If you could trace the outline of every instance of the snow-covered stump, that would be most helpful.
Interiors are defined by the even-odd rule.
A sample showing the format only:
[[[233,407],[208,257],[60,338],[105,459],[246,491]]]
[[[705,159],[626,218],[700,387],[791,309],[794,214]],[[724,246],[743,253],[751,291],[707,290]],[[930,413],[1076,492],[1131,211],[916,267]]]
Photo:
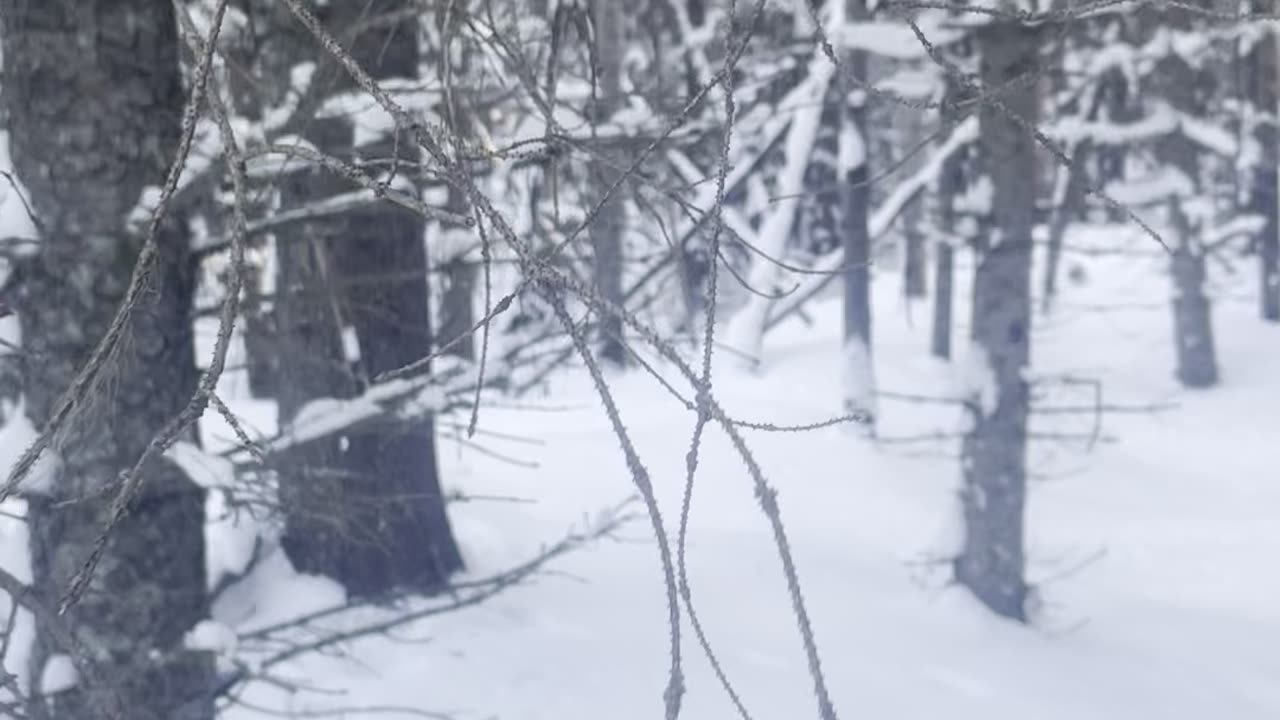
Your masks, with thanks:
[[[977,261],[972,314],[972,344],[966,364],[967,405],[971,426],[962,443],[963,484],[961,494],[965,527],[963,543],[954,565],[956,579],[996,614],[1020,621],[1027,620],[1026,601],[1029,589],[1024,577],[1024,512],[1026,489],[1025,465],[1029,393],[1024,374],[1030,359],[1032,229],[1036,195],[1036,142],[1007,113],[1034,124],[1037,113],[1036,87],[1028,82],[1004,96],[1004,109],[984,103],[980,115],[980,152],[992,189],[990,206],[985,208],[987,233]],[[1017,22],[998,21],[977,31],[980,46],[983,88],[1006,87],[1036,67],[1040,33]]]

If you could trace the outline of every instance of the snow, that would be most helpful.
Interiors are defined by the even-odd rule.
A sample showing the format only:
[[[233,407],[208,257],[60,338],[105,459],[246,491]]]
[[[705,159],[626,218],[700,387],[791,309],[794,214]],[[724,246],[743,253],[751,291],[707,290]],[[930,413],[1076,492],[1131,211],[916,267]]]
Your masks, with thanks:
[[[1274,516],[1280,491],[1267,475],[1278,459],[1272,436],[1280,420],[1280,378],[1269,359],[1280,353],[1280,337],[1259,329],[1253,295],[1225,277],[1213,285],[1224,385],[1209,392],[1183,393],[1174,380],[1163,257],[1113,254],[1070,258],[1087,270],[1088,283],[1063,286],[1053,315],[1036,327],[1035,378],[1071,375],[1101,380],[1109,403],[1176,402],[1172,412],[1106,415],[1103,431],[1117,440],[1086,452],[1073,444],[1032,439],[1027,572],[1044,600],[1032,628],[998,621],[948,582],[946,560],[960,539],[955,491],[960,477],[954,440],[907,442],[903,439],[955,431],[956,405],[880,400],[879,444],[855,442],[839,427],[804,433],[747,433],[747,440],[776,488],[825,668],[841,715],[972,720],[1128,720],[1132,718],[1269,720],[1280,715],[1280,658],[1272,641],[1280,631],[1280,578],[1273,559],[1280,535]],[[289,662],[281,674],[327,690],[286,697],[266,683],[250,685],[245,701],[302,712],[379,702],[470,717],[649,719],[661,711],[668,648],[662,582],[649,529],[643,521],[554,563],[552,570],[472,608],[343,645],[343,653]],[[529,453],[537,468],[518,467],[450,442],[441,443],[440,458],[446,484],[469,493],[535,499],[535,503],[460,503],[450,509],[472,580],[506,569],[631,492],[630,479],[587,383],[576,371],[554,377],[548,400],[563,410],[484,409],[482,427],[543,443]],[[721,433],[707,434],[693,507],[687,557],[694,599],[718,658],[754,717],[803,717],[813,713],[810,684],[769,533],[738,459]],[[843,367],[839,302],[821,301],[809,307],[815,326],[789,320],[768,336],[768,373],[758,376],[718,363],[715,390],[732,416],[787,424],[816,421],[842,412],[832,383]],[[654,478],[659,502],[669,518],[679,509],[691,416],[640,372],[612,379],[620,411]],[[957,368],[928,357],[928,327],[909,327],[894,310],[902,300],[896,277],[877,275],[877,380],[884,391],[954,399]],[[341,602],[341,592],[328,581],[292,573],[277,551],[219,600],[212,620],[241,632]],[[687,694],[683,718],[737,717],[693,641],[685,646]],[[1087,428],[1092,416],[1035,415],[1033,431],[1066,433]],[[1068,247],[1142,242],[1131,229],[1070,237]],[[1086,402],[1071,385],[1040,401],[1065,407]],[[974,390],[986,387],[976,354],[963,364]],[[956,318],[967,318],[968,288],[960,282]],[[228,720],[259,717],[245,707],[230,707]],[[958,280],[971,274],[959,255]]]
[[[984,415],[990,415],[995,412],[999,399],[999,387],[987,351],[976,342],[971,342],[958,370],[958,396],[973,400]]]
[[[843,122],[841,128],[838,144],[838,168],[840,172],[840,177],[862,166],[867,160],[866,146],[863,136],[851,122]]]
[[[771,204],[769,214],[761,225],[755,250],[757,256],[753,262],[747,284],[757,292],[749,298],[746,306],[731,319],[727,332],[726,342],[750,358],[757,358],[772,295],[778,291],[777,285],[779,269],[774,262],[782,259],[804,188],[804,176],[820,123],[821,103],[834,72],[834,66],[818,52],[810,63],[810,75],[802,85],[806,90],[809,102],[796,109],[785,143],[786,164],[778,180],[777,201]]]
[[[869,413],[873,418],[876,414],[875,375],[872,355],[864,339],[852,337],[845,340],[843,348],[843,381],[845,404],[845,410],[850,413],[863,412]]]
[[[1194,191],[1194,183],[1183,173],[1172,167],[1164,166],[1145,176],[1129,180],[1109,183],[1106,188],[1108,195],[1123,206],[1137,207],[1175,197],[1182,198],[1190,196]]]
[[[839,47],[864,51],[868,53],[898,60],[913,60],[927,58],[925,51],[910,27],[902,22],[859,20],[842,25],[842,32],[834,33]],[[962,33],[953,28],[944,27],[941,21],[946,20],[944,15],[933,13],[924,13],[919,19],[918,24],[924,34],[937,46],[944,46],[962,37]]]
[[[1070,443],[1033,439],[1029,455],[1028,574],[1045,603],[1031,628],[998,621],[948,581],[946,563],[959,538],[958,514],[954,403],[896,402],[888,392],[953,400],[959,390],[994,404],[989,364],[976,349],[957,368],[928,357],[928,327],[902,320],[902,291],[893,273],[878,273],[875,284],[879,443],[853,442],[839,426],[805,433],[743,432],[776,488],[825,669],[842,716],[968,720],[1269,719],[1280,717],[1280,624],[1276,464],[1275,428],[1280,426],[1280,335],[1258,323],[1254,288],[1224,274],[1210,279],[1223,384],[1207,392],[1184,393],[1174,381],[1165,256],[1133,253],[1074,256],[1089,282],[1063,284],[1053,316],[1036,320],[1033,377],[1096,377],[1111,403],[1176,402],[1171,412],[1107,414],[1103,429],[1116,440],[1087,452]],[[246,687],[246,702],[299,711],[392,704],[465,718],[642,720],[660,713],[668,656],[664,594],[652,536],[642,522],[554,562],[549,570],[478,605],[342,644],[341,651],[301,657],[272,670],[300,689],[288,694],[265,680]],[[441,441],[439,456],[447,491],[537,501],[454,503],[450,515],[468,564],[463,582],[502,572],[631,493],[631,480],[587,381],[576,371],[553,376],[547,399],[481,411],[492,449],[524,452],[537,466],[513,465],[464,444]],[[701,457],[687,555],[693,597],[718,658],[755,718],[811,717],[812,690],[770,535],[740,461],[721,432],[708,432]],[[241,640],[253,630],[347,603],[335,582],[295,572],[274,544],[250,567],[253,541],[268,534],[253,525],[225,526],[226,507],[210,519],[210,567],[215,576],[246,575],[217,597],[210,618],[190,629],[189,643],[255,665],[264,651]],[[815,422],[842,413],[833,383],[849,365],[838,301],[811,303],[812,327],[788,320],[768,337],[768,374],[755,376],[718,362],[714,389],[732,417],[780,423]],[[620,412],[649,468],[669,526],[680,506],[691,416],[641,372],[611,378]],[[349,423],[375,404],[416,392],[425,407],[438,407],[443,388],[405,383],[384,385],[356,400],[319,402],[303,418],[323,429]],[[737,717],[695,644],[687,643],[685,717],[710,720]],[[23,501],[14,498],[0,506],[0,566],[29,579]],[[273,407],[250,399],[238,369],[224,376],[218,391],[263,434],[272,434]],[[0,466],[11,464],[32,432],[15,408],[0,433]],[[67,657],[55,656],[41,671],[39,686],[46,691],[74,686],[77,676]],[[1067,237],[1067,247],[1121,247],[1140,234],[1131,228]],[[1032,418],[1036,432],[1078,433],[1092,417],[1042,414]],[[30,624],[24,613],[3,669],[24,675]],[[378,607],[295,634],[306,639],[394,613]],[[234,446],[222,421],[210,416],[202,431],[208,452]],[[965,254],[958,255],[955,317],[968,318]],[[206,452],[185,444],[172,456],[193,474]],[[221,720],[263,717],[247,704],[227,706]],[[1065,389],[1043,402],[1076,406],[1082,400]],[[226,468],[208,465],[204,483],[219,487]]]
[[[48,658],[42,670],[40,687],[43,694],[49,695],[64,692],[73,688],[79,683],[79,675],[70,656],[63,654],[55,654]]]
[[[184,646],[193,650],[208,651],[220,656],[232,656],[237,648],[238,640],[236,632],[226,625],[212,620],[205,620],[197,624],[184,638]]]
[[[16,175],[10,174],[9,177],[0,178],[0,239],[14,239],[33,240],[37,239],[37,230],[24,201],[30,202],[30,195]],[[8,132],[0,132],[0,169],[9,170],[12,164],[9,148]]]
[[[236,469],[231,461],[223,457],[207,453],[193,443],[181,441],[174,444],[166,453],[166,457],[178,465],[191,480],[201,487],[211,490],[232,488],[236,482]]]

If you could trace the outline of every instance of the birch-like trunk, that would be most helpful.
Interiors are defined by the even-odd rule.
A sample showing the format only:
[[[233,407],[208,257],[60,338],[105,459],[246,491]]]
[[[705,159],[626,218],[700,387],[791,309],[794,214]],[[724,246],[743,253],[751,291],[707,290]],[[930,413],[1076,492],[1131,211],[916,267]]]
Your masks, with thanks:
[[[1029,393],[1024,375],[1030,361],[1031,313],[1030,281],[1037,170],[1035,141],[1000,109],[984,102],[980,112],[980,153],[994,190],[986,230],[977,259],[973,304],[969,411],[973,425],[963,441],[963,486],[961,494],[965,525],[963,546],[955,562],[956,579],[993,612],[1019,621],[1026,620],[1028,587],[1024,579],[1024,510],[1026,490],[1026,452]],[[1034,84],[1013,82],[1036,69],[1038,63],[1039,33],[1018,23],[997,21],[978,32],[983,88],[1011,88],[1003,97],[1006,109],[1029,123],[1036,122],[1037,100]]]
[[[125,223],[148,187],[162,184],[177,147],[184,103],[176,21],[170,3],[145,0],[3,0],[0,4],[4,58],[3,93],[15,168],[44,227],[38,253],[19,266],[17,304],[26,352],[41,362],[24,363],[25,410],[37,428],[50,421],[53,406],[107,329],[125,293],[144,238]],[[110,360],[103,383],[61,429],[56,444],[61,461],[43,494],[29,496],[28,520],[34,592],[52,609],[86,561],[107,521],[120,472],[133,466],[155,435],[187,404],[197,384],[191,315],[194,274],[184,220],[174,216],[162,226],[149,289],[132,312],[118,355]],[[147,467],[132,511],[114,530],[84,596],[61,619],[83,645],[97,649],[96,663],[115,679],[112,688],[135,720],[213,719],[213,664],[210,656],[185,650],[183,635],[209,614],[203,537],[205,492],[173,464],[162,459]],[[40,720],[102,720],[110,716],[103,685],[84,684],[54,697],[39,697],[40,677],[51,655],[69,652],[40,618],[28,669],[36,692],[27,710]]]

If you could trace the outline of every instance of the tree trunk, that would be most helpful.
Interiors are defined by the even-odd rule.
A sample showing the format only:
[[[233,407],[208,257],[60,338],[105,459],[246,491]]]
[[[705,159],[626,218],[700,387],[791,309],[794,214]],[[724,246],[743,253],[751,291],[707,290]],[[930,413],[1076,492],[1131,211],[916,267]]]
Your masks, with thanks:
[[[903,271],[904,293],[907,298],[924,298],[927,293],[927,266],[925,236],[920,227],[923,213],[918,200],[910,203],[903,211],[903,230],[904,236],[903,253]]]
[[[844,340],[843,359],[845,412],[863,415],[868,427],[873,429],[876,410],[872,336],[871,287],[871,241],[868,229],[869,159],[866,129],[866,113],[863,104],[850,105],[845,89],[850,85],[838,79],[831,87],[842,89],[837,95],[842,112],[839,140],[839,167],[842,174],[840,188],[841,225],[845,254],[844,291]],[[845,55],[845,71],[858,83],[866,80],[866,58],[863,52],[850,51]],[[866,19],[866,5],[860,0],[850,0],[846,4],[848,20],[856,22]]]
[[[624,54],[626,50],[625,23],[625,9],[621,0],[591,0],[591,12],[595,35],[595,95],[591,116],[596,125],[608,122],[623,105],[622,80]],[[588,231],[593,251],[595,289],[604,300],[619,305],[623,303],[624,240],[626,209],[622,195],[625,185],[617,190],[603,206]],[[590,207],[595,207],[605,192],[617,182],[627,164],[624,153],[612,149],[624,145],[619,142],[607,142],[599,150],[605,160],[591,162],[591,180],[595,192],[587,194],[596,198]],[[617,365],[625,365],[628,357],[623,338],[622,319],[612,315],[598,317],[600,325],[601,357]]]
[[[333,576],[354,596],[379,596],[396,587],[432,591],[463,565],[447,519],[436,460],[434,424],[430,419],[409,421],[390,428],[350,430],[341,437],[320,439],[299,450],[288,472],[281,473],[281,494],[288,497],[284,547],[298,569]],[[432,346],[424,219],[391,205],[378,205],[301,226],[297,237],[281,240],[281,304],[290,303],[297,317],[281,331],[296,344],[313,348],[307,357],[316,361],[312,377],[292,373],[280,403],[285,427],[305,401],[323,395],[346,395],[361,389],[372,377],[428,355]],[[418,37],[410,25],[373,25],[374,29],[357,36],[351,48],[353,57],[377,79],[417,77]],[[413,174],[418,159],[412,143],[384,138],[356,147],[353,128],[348,118],[313,119],[307,138],[331,155],[347,159],[397,157],[399,177]],[[333,8],[326,20],[335,27],[351,27],[360,13],[375,16],[403,9],[403,1],[385,1]],[[295,194],[295,202],[313,201],[351,188],[331,175],[312,175]],[[326,59],[315,82],[328,82],[327,93],[351,92],[353,85],[345,72]],[[353,330],[359,350],[358,361],[345,357],[341,333]]]
[[[53,406],[106,331],[125,293],[144,239],[125,225],[147,186],[161,185],[177,146],[184,103],[175,19],[170,3],[141,0],[1,0],[0,9],[5,54],[3,86],[16,171],[26,185],[44,228],[38,254],[18,267],[18,308],[25,347],[42,362],[24,365],[26,412],[37,427],[49,422]],[[74,415],[55,443],[61,462],[45,494],[31,495],[28,514],[34,590],[52,608],[85,563],[108,518],[119,472],[133,466],[156,433],[188,403],[197,381],[190,316],[194,274],[184,220],[171,217],[157,237],[159,253],[147,291],[130,316],[121,345],[91,403]],[[211,719],[214,667],[209,655],[184,650],[183,635],[209,613],[204,564],[204,492],[174,465],[162,459],[149,465],[131,512],[115,529],[83,598],[62,617],[83,644],[102,651],[96,662],[118,679],[112,690],[138,720]],[[63,694],[31,700],[30,715],[45,720],[95,720],[111,717],[103,687],[84,683]],[[35,691],[50,655],[67,652],[40,619],[29,668]]]
[[[993,612],[1016,620],[1025,621],[1028,587],[1023,577],[1024,558],[1023,532],[1026,479],[1025,463],[1029,393],[1023,374],[1029,364],[1031,308],[1030,279],[1037,171],[1034,140],[999,109],[985,103],[980,112],[980,152],[993,186],[989,231],[977,260],[972,321],[971,394],[969,405],[973,425],[963,442],[963,488],[961,494],[965,523],[964,545],[955,563],[956,578]],[[1008,111],[1034,124],[1038,104],[1034,85],[1006,85],[1037,68],[1038,32],[1014,22],[996,22],[979,31],[982,83],[984,88],[1013,87],[1003,98]]]
[[[926,235],[922,226],[925,221],[924,200],[919,196],[909,202],[903,210],[902,218],[903,242],[903,255],[902,266],[904,294],[907,298],[924,298],[927,293],[927,276]],[[924,140],[923,113],[915,109],[907,108],[901,116],[906,127],[903,134],[905,138],[912,146]],[[923,160],[918,157],[906,163],[903,167],[904,173],[914,173],[919,169]]]
[[[1211,318],[1211,304],[1204,292],[1206,272],[1204,255],[1193,238],[1189,222],[1182,212],[1179,201],[1173,198],[1170,202],[1170,212],[1176,243],[1171,261],[1171,272],[1174,286],[1173,315],[1178,379],[1186,387],[1203,388],[1215,385],[1218,379],[1215,346]]]
[[[1062,169],[1067,174],[1066,185],[1058,207],[1054,208],[1048,234],[1047,252],[1042,285],[1041,309],[1045,314],[1050,311],[1057,292],[1057,280],[1065,234],[1073,218],[1077,216],[1084,203],[1088,187],[1085,166],[1091,153],[1091,142],[1087,139],[1080,142],[1072,155],[1071,167]]]
[[[1185,176],[1191,189],[1184,198],[1176,194],[1168,199],[1168,219],[1173,235],[1174,247],[1170,271],[1173,287],[1172,313],[1177,377],[1186,387],[1201,388],[1216,384],[1218,376],[1210,302],[1204,291],[1206,272],[1204,250],[1198,235],[1210,220],[1201,203],[1189,204],[1183,200],[1196,201],[1205,189],[1201,181],[1201,146],[1179,131],[1160,138],[1155,144],[1155,154],[1160,163]],[[1203,117],[1212,80],[1211,71],[1193,66],[1180,56],[1171,53],[1157,61],[1149,78],[1152,94],[1164,100],[1177,110],[1193,117]],[[1193,217],[1188,213],[1197,209],[1202,210]]]
[[[953,259],[954,251],[953,247],[949,242],[935,241],[935,285],[933,311],[931,351],[934,356],[944,359],[951,359],[951,346],[953,303],[954,263]]]
[[[476,358],[476,339],[470,335],[476,321],[474,306],[477,270],[475,247],[477,241],[475,231],[443,221],[439,224],[437,241],[444,245],[439,269],[445,285],[441,298],[440,324],[438,338],[441,343],[452,343],[448,352],[468,361]],[[440,57],[436,63],[444,95],[445,106],[441,114],[454,138],[466,143],[472,133],[469,86],[470,55],[465,37],[461,15],[467,11],[466,2],[454,2],[446,10],[438,11],[440,34],[444,46],[438,49]],[[447,210],[459,215],[468,215],[468,203],[462,190],[451,185],[447,189]]]
[[[1261,151],[1261,158],[1254,172],[1251,203],[1253,212],[1262,215],[1266,221],[1257,242],[1260,268],[1260,310],[1263,320],[1280,323],[1280,209],[1277,196],[1278,188],[1277,167],[1280,163],[1280,151],[1277,147],[1280,137],[1273,122],[1261,121],[1254,132]],[[1280,78],[1277,73],[1278,47],[1274,30],[1266,26],[1263,36],[1254,44],[1248,59],[1251,70],[1252,94],[1257,117],[1270,118],[1280,112],[1278,98]]]

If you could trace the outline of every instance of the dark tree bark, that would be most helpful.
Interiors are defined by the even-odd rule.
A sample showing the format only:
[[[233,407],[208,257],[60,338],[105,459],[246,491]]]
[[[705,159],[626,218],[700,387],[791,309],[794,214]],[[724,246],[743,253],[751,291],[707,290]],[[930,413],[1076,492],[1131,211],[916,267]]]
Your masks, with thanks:
[[[624,54],[626,47],[625,23],[626,11],[621,0],[590,0],[591,16],[594,29],[595,93],[591,115],[596,124],[605,123],[623,106],[622,78]],[[622,193],[625,187],[620,187],[603,206],[589,229],[589,234],[594,256],[593,261],[595,288],[604,300],[619,305],[623,303],[624,239],[626,224],[626,209]],[[606,162],[592,161],[590,175],[595,191],[587,195],[599,198],[616,183],[621,174],[619,169],[627,166],[625,154],[616,149],[624,144],[608,142],[600,150]],[[628,357],[623,338],[623,326],[620,318],[610,315],[598,318],[600,326],[601,357],[617,365],[625,365]],[[591,203],[592,208],[598,203],[598,199]]]
[[[37,255],[18,267],[18,308],[25,348],[41,361],[24,365],[26,412],[38,427],[49,421],[54,404],[106,330],[125,293],[144,239],[125,224],[147,187],[162,184],[177,147],[184,101],[175,17],[170,3],[142,0],[2,0],[0,8],[5,56],[3,83],[15,168],[27,187],[44,232]],[[171,218],[161,229],[150,288],[132,314],[122,343],[91,403],[75,415],[56,443],[62,461],[46,495],[31,495],[28,516],[34,589],[53,608],[83,565],[107,520],[118,473],[133,466],[155,434],[188,403],[197,381],[190,317],[194,272],[183,218]],[[212,719],[213,662],[207,654],[185,651],[182,637],[209,611],[204,564],[204,492],[174,465],[161,459],[147,468],[131,513],[116,527],[84,596],[64,617],[83,645],[97,649],[132,720]],[[103,687],[84,684],[66,694],[31,701],[30,716],[50,720],[97,720],[110,716]],[[40,620],[29,669],[36,684],[50,655],[67,651]]]
[[[281,391],[281,416],[286,427],[304,402],[322,395],[342,395],[359,391],[371,378],[430,354],[432,342],[423,219],[403,209],[380,205],[299,226],[280,238],[282,334],[292,346],[283,357],[294,358],[304,351],[313,366],[309,373],[291,372]],[[299,570],[333,576],[354,596],[377,596],[399,587],[432,592],[463,564],[448,521],[438,473],[433,421],[420,419],[389,428],[351,429],[343,437],[323,439],[303,448],[280,478],[287,516],[283,546]],[[377,79],[417,77],[419,48],[411,21],[395,24],[375,23],[354,38],[349,51]],[[385,138],[357,147],[350,119],[337,117],[311,120],[304,134],[329,154],[359,162],[361,158],[396,158],[400,177],[414,176],[418,149],[405,139]],[[331,5],[324,20],[335,28],[352,28],[359,21],[403,9],[403,0],[381,0],[370,3]],[[351,189],[344,181],[327,174],[299,173],[292,201],[312,201]],[[313,81],[324,83],[320,96],[351,91],[354,86],[344,71],[326,58]],[[359,351],[358,362],[344,356],[342,333],[349,328],[355,334]]]
[[[963,504],[965,535],[961,552],[955,563],[956,579],[993,612],[1019,621],[1025,620],[1028,588],[1023,576],[1024,562],[1023,532],[1026,479],[1025,463],[1029,393],[1023,374],[1029,363],[1031,310],[1030,280],[1037,169],[1034,140],[1000,109],[985,103],[980,112],[980,157],[993,185],[991,211],[977,260],[972,321],[973,360],[982,384],[974,389],[969,405],[973,425],[963,442]],[[1035,85],[1010,83],[1037,68],[1038,32],[1015,22],[996,22],[978,31],[982,85],[986,88],[1016,87],[1003,96],[1006,111],[1034,124],[1038,106]]]
[[[1261,157],[1254,171],[1251,198],[1251,209],[1265,218],[1265,224],[1257,240],[1260,271],[1260,310],[1263,320],[1280,323],[1280,210],[1278,206],[1277,167],[1280,163],[1280,151],[1277,147],[1280,137],[1273,123],[1260,121],[1254,134],[1261,150]],[[1247,60],[1250,70],[1250,94],[1259,117],[1268,118],[1280,113],[1280,102],[1278,98],[1280,78],[1277,73],[1277,41],[1273,30],[1267,28],[1264,35],[1256,41]]]

